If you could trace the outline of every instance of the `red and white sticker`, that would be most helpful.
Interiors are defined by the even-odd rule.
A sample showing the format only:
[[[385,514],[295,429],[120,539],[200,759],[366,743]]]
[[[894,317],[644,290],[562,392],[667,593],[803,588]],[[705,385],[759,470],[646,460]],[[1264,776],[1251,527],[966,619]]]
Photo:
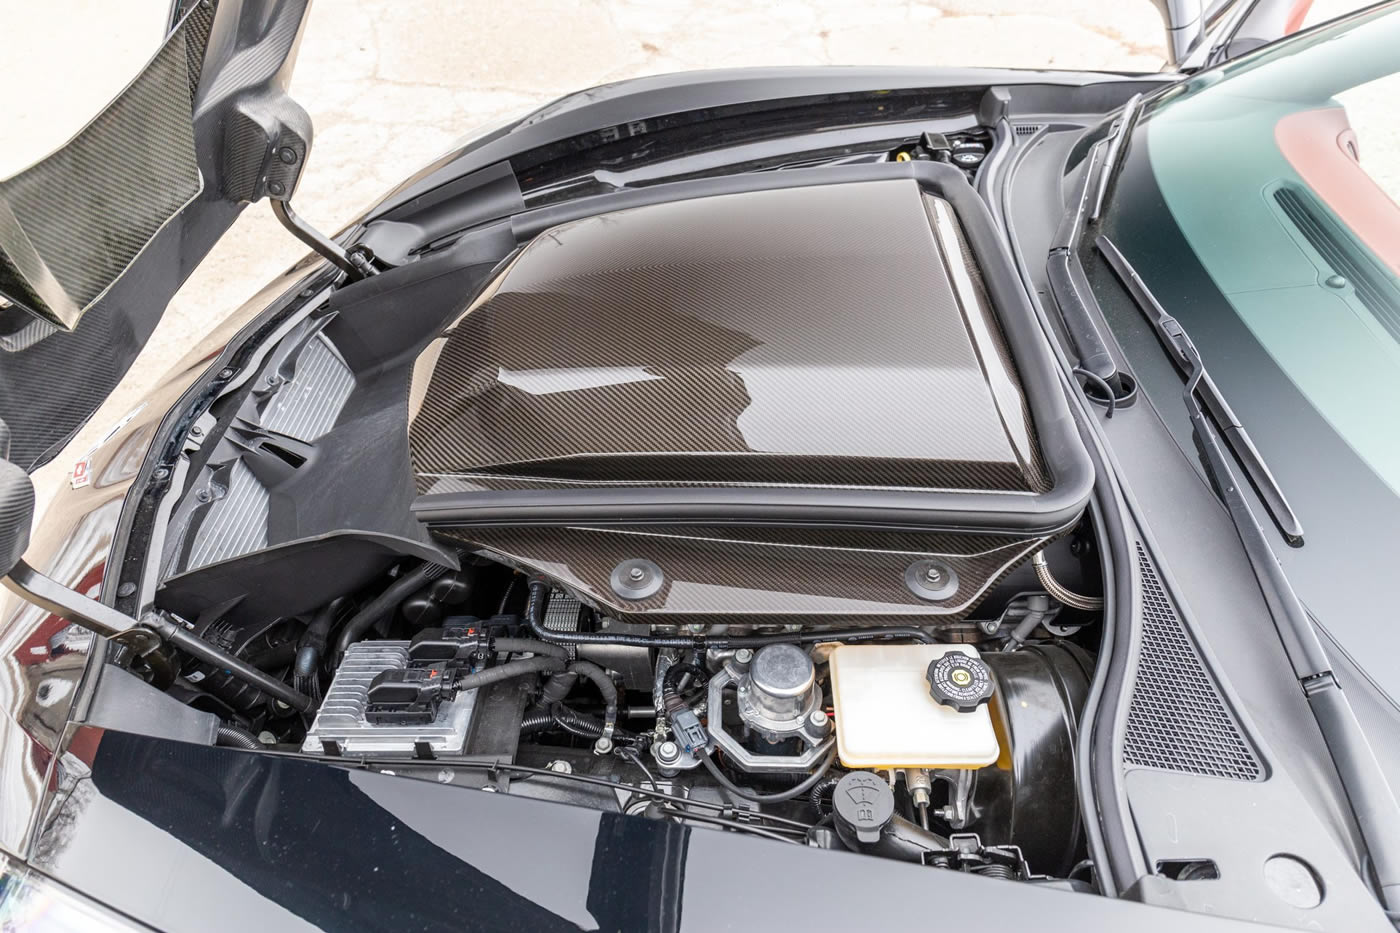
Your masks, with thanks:
[[[83,458],[76,463],[71,474],[70,482],[72,489],[77,489],[89,486],[91,482],[91,457],[90,455]]]

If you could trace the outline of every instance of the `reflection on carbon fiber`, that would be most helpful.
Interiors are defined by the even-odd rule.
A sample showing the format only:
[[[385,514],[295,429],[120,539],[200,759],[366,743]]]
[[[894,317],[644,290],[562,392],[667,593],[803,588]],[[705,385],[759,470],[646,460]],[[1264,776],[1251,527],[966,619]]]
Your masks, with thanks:
[[[488,489],[539,488],[562,485],[801,485],[1037,492],[1046,488],[1020,388],[1007,356],[989,343],[1001,337],[976,277],[960,271],[955,287],[948,263],[971,262],[958,247],[944,261],[916,182],[902,179],[722,195],[615,212],[561,225],[536,238],[451,332],[438,358],[410,434],[420,492],[449,490],[456,479]]]
[[[130,87],[64,147],[24,171],[0,182],[0,288],[51,322],[71,330],[82,315],[128,266],[169,219],[201,192],[202,182],[196,159],[188,59],[202,54],[202,47],[189,50],[184,29],[175,32]],[[101,183],[101,189],[72,183],[76,179]]]
[[[888,622],[891,617],[955,620],[966,615],[999,577],[1045,543],[1046,538],[791,528],[674,525],[639,528],[597,527],[459,528],[440,532],[449,541],[549,575],[618,618],[643,617],[654,623],[734,621],[771,616],[796,621],[804,617],[840,618],[843,622]],[[660,566],[665,581],[658,592],[641,600],[620,600],[609,583],[614,567],[632,558],[645,558]],[[925,600],[910,590],[905,575],[911,564],[934,557],[953,570],[959,582],[955,592],[943,599]]]

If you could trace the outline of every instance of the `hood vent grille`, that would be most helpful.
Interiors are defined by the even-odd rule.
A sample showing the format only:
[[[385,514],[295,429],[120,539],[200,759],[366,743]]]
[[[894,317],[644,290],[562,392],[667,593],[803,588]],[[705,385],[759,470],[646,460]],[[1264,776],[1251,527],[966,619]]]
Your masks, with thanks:
[[[1261,762],[1226,704],[1169,597],[1143,545],[1136,544],[1143,599],[1142,640],[1138,670],[1126,726],[1124,758],[1127,764],[1250,782],[1263,776]]]

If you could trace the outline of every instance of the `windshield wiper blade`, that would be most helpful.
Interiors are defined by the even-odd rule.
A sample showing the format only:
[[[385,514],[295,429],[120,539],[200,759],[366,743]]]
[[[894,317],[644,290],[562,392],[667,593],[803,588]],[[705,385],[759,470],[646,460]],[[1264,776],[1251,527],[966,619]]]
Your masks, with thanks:
[[[1099,175],[1097,192],[1092,211],[1089,215],[1089,220],[1097,220],[1101,214],[1119,155],[1132,128],[1143,95],[1137,92],[1125,103],[1116,126],[1112,132],[1108,151]]]
[[[1381,905],[1393,919],[1400,915],[1400,806],[1331,665],[1315,624],[1296,594],[1236,479],[1220,439],[1206,412],[1211,384],[1197,348],[1181,325],[1162,309],[1135,271],[1105,237],[1100,236],[1096,244],[1144,308],[1153,310],[1158,334],[1180,360],[1187,377],[1182,396],[1193,427],[1193,435],[1204,456],[1210,481],[1225,503],[1275,625],[1287,657],[1326,744],[1371,863]]]
[[[1182,342],[1191,343],[1179,322],[1161,306],[1133,267],[1106,235],[1098,235],[1095,244],[1140,310],[1149,321],[1179,369],[1188,377],[1195,371],[1198,384],[1192,396],[1198,395],[1220,428],[1220,435],[1239,463],[1287,544],[1292,547],[1301,547],[1304,542],[1303,528],[1282,490],[1240,420],[1227,403],[1223,394],[1203,366],[1193,366],[1182,346]]]

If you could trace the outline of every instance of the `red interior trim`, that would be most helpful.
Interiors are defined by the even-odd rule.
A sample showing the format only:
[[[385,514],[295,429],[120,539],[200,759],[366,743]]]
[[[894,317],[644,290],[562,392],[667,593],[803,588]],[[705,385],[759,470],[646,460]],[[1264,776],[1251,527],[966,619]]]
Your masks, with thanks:
[[[1290,114],[1278,122],[1275,129],[1276,142],[1283,155],[1304,181],[1394,274],[1400,276],[1400,208],[1360,165],[1356,137],[1341,106]]]

